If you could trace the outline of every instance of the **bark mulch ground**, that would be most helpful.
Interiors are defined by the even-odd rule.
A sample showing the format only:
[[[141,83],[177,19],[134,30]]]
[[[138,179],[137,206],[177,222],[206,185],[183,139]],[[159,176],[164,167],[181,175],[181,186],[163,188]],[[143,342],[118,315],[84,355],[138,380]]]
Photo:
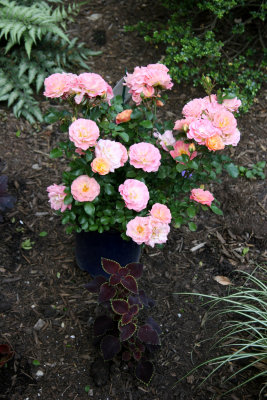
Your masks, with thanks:
[[[144,275],[140,284],[157,305],[150,311],[153,318],[160,323],[163,331],[161,349],[155,356],[155,375],[149,387],[143,385],[127,371],[127,367],[118,361],[103,365],[98,359],[98,354],[92,342],[92,324],[97,306],[96,298],[83,288],[90,278],[76,266],[74,255],[74,236],[67,236],[59,219],[50,209],[45,188],[53,183],[60,183],[64,162],[50,159],[49,152],[60,139],[59,127],[42,125],[30,126],[25,120],[18,120],[1,104],[0,114],[0,147],[1,169],[9,178],[9,190],[18,198],[15,207],[6,214],[0,228],[0,343],[9,343],[15,351],[15,356],[0,371],[0,398],[9,400],[62,399],[81,400],[89,398],[100,400],[163,400],[167,399],[194,400],[219,399],[222,393],[241,382],[241,378],[223,385],[221,380],[239,365],[228,365],[199,387],[201,381],[211,370],[210,365],[198,370],[179,383],[174,384],[194,366],[217,353],[208,353],[212,342],[206,342],[221,324],[209,321],[206,308],[199,297],[177,294],[183,292],[225,295],[229,289],[213,281],[216,275],[226,276],[235,284],[242,283],[237,270],[251,272],[259,264],[266,262],[266,196],[265,182],[261,180],[233,179],[223,175],[222,183],[210,187],[222,204],[224,217],[208,214],[202,215],[198,220],[198,230],[192,233],[185,227],[179,230],[172,229],[168,243],[162,250],[147,248],[143,251]],[[113,86],[124,75],[125,69],[132,71],[134,67],[157,62],[162,57],[161,50],[150,46],[136,33],[124,33],[123,25],[154,16],[160,19],[162,10],[153,8],[153,1],[109,1],[95,0],[84,6],[76,23],[70,26],[71,33],[77,35],[93,49],[102,51],[102,55],[89,60],[92,72],[98,73]],[[266,88],[261,91],[249,113],[240,117],[238,122],[242,135],[240,144],[231,151],[235,163],[247,166],[266,158],[265,128],[267,116]],[[197,95],[204,96],[202,92],[176,85],[169,95],[170,100],[164,111],[168,119],[178,119],[184,103]],[[252,400],[257,398],[260,382],[256,382],[225,397],[234,400]],[[22,249],[22,243],[30,239],[30,250]],[[47,109],[50,105],[42,98],[42,109]],[[48,233],[44,238],[38,235],[43,231]],[[245,257],[242,250],[250,248]],[[41,327],[35,324],[41,320]],[[249,376],[244,374],[242,380]]]

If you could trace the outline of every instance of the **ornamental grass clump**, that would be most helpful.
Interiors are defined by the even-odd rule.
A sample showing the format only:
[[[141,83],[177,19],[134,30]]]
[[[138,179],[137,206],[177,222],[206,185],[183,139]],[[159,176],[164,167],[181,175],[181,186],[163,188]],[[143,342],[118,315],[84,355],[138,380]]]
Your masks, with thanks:
[[[98,294],[98,302],[103,308],[103,313],[96,318],[93,325],[93,330],[96,344],[99,344],[101,353],[105,361],[110,361],[120,354],[123,361],[127,363],[130,370],[134,370],[136,377],[147,385],[151,381],[154,371],[154,366],[150,359],[151,355],[150,353],[159,348],[161,329],[151,316],[144,323],[140,323],[139,312],[145,307],[152,307],[155,303],[146,296],[145,292],[139,288],[137,281],[141,278],[144,266],[140,263],[131,263],[122,268],[119,263],[112,260],[102,258],[102,267],[109,277],[98,276],[84,287],[90,292]]]
[[[240,287],[232,288],[229,294],[223,297],[192,293],[189,295],[196,295],[208,299],[207,303],[210,307],[209,319],[223,319],[223,327],[217,331],[215,336],[217,340],[211,348],[220,348],[222,355],[208,360],[193,369],[182,379],[191,374],[199,368],[205,365],[212,365],[212,370],[202,383],[203,383],[221,368],[225,366],[232,366],[227,377],[223,379],[223,384],[236,379],[240,382],[225,393],[225,395],[258,378],[259,388],[259,395],[264,392],[267,386],[267,297],[266,272],[266,267],[261,267],[256,270],[259,277],[240,271],[247,279],[244,285]],[[247,378],[243,377],[247,371]]]
[[[131,239],[140,245],[145,244],[153,246],[167,242],[171,222],[177,228],[186,223],[192,231],[197,229],[194,219],[199,210],[210,210],[217,214],[222,214],[219,203],[208,189],[208,184],[212,181],[217,181],[223,167],[235,178],[238,174],[238,169],[222,151],[226,146],[236,146],[241,138],[235,115],[242,102],[236,98],[219,98],[211,92],[211,83],[208,78],[205,82],[208,96],[189,101],[182,110],[183,117],[179,120],[162,122],[157,117],[158,107],[163,107],[166,98],[162,91],[171,89],[173,84],[167,67],[162,64],[151,64],[145,67],[137,67],[125,76],[124,83],[132,97],[132,104],[124,104],[122,96],[114,96],[111,86],[99,75],[94,73],[83,73],[79,75],[67,73],[56,73],[46,78],[44,96],[61,99],[70,105],[72,112],[66,111],[51,110],[46,117],[48,122],[61,121],[61,129],[68,134],[51,153],[51,157],[61,157],[64,152],[69,162],[69,167],[63,174],[61,183],[52,185],[47,188],[51,207],[61,215],[63,224],[67,224],[67,232],[96,231],[100,233],[110,229],[119,231],[125,240]]]

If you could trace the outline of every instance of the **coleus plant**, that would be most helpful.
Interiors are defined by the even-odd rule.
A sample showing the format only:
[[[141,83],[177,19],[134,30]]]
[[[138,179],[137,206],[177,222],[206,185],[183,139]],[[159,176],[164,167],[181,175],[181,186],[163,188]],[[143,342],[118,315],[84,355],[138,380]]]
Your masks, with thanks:
[[[15,200],[16,200],[14,196],[10,195],[8,192],[8,179],[6,175],[0,175],[0,222],[4,221],[3,220],[3,218],[1,214],[7,209],[5,208],[13,208]]]
[[[143,264],[134,262],[123,267],[115,261],[104,258],[102,258],[102,267],[108,277],[98,276],[85,286],[88,291],[98,294],[98,301],[103,307],[104,313],[96,318],[94,322],[93,329],[96,342],[100,344],[100,349],[105,362],[114,359],[117,355],[121,355],[123,361],[127,362],[130,369],[134,368],[136,377],[144,383],[149,384],[154,373],[154,368],[153,364],[150,360],[150,353],[159,348],[161,330],[159,326],[152,317],[148,317],[145,323],[139,323],[139,312],[145,307],[152,307],[154,304],[153,300],[149,299],[143,290],[139,289],[137,280],[142,276],[143,268]]]

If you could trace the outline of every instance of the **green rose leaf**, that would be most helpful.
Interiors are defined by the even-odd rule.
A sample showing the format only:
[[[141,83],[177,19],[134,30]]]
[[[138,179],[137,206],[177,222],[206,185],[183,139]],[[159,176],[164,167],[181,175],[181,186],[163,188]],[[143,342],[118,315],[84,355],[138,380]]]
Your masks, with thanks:
[[[104,188],[105,192],[107,195],[111,195],[115,193],[114,187],[110,184],[106,184]]]
[[[93,203],[88,202],[84,204],[84,209],[87,215],[92,216],[94,215],[95,211],[95,207]]]
[[[58,148],[53,148],[55,149],[51,150],[50,154],[50,158],[57,158],[62,156],[63,154],[62,150]]]
[[[186,211],[188,216],[191,218],[193,218],[196,214],[196,208],[193,206],[189,206],[191,207],[188,207]]]
[[[176,166],[176,170],[179,172],[183,172],[181,171],[185,170],[185,166],[182,164],[178,163]]]
[[[212,203],[210,207],[213,212],[218,215],[223,215],[223,211],[217,207],[217,206]]]
[[[100,220],[101,224],[106,225],[108,225],[110,221],[110,218],[106,216],[104,216],[100,218]]]
[[[226,170],[231,177],[236,178],[238,177],[239,173],[238,167],[234,164],[233,163],[229,163],[224,166]]]
[[[191,222],[189,222],[188,225],[190,230],[194,232],[195,230],[196,232],[197,227],[195,223]]]
[[[129,135],[125,132],[118,132],[118,136],[119,136],[127,143],[129,140]]]
[[[124,207],[125,206],[123,202],[121,202],[117,201],[116,204],[116,209],[118,210],[122,210]]]
[[[140,125],[145,128],[148,129],[152,129],[153,127],[153,126],[152,122],[148,120],[145,120],[141,122]]]
[[[73,200],[73,196],[71,194],[67,194],[64,199],[64,204],[67,205],[71,204]]]

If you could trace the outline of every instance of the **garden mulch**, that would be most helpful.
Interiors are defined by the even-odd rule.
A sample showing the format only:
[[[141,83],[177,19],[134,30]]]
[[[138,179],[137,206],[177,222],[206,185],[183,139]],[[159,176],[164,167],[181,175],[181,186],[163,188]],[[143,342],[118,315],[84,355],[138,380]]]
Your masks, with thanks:
[[[83,400],[87,399],[108,400],[197,400],[220,399],[223,392],[238,384],[253,371],[222,385],[223,379],[240,366],[229,364],[202,385],[198,386],[211,370],[209,365],[192,373],[185,379],[176,384],[192,367],[217,354],[217,349],[208,352],[212,342],[207,341],[220,325],[220,321],[209,321],[206,307],[198,296],[176,294],[183,292],[224,295],[230,288],[214,281],[214,276],[226,276],[236,285],[242,283],[237,270],[252,272],[257,265],[266,263],[266,220],[267,198],[265,182],[261,180],[233,179],[223,175],[222,183],[208,186],[221,203],[224,213],[223,217],[208,213],[199,216],[197,232],[191,232],[186,228],[172,229],[169,240],[163,249],[144,248],[141,260],[144,264],[144,275],[139,284],[156,303],[150,313],[162,328],[162,347],[155,355],[155,374],[150,385],[146,387],[128,372],[127,366],[118,361],[104,364],[99,360],[97,351],[93,345],[92,324],[97,307],[97,298],[83,288],[90,279],[88,274],[79,270],[75,263],[73,235],[66,235],[59,219],[50,209],[45,188],[53,183],[60,183],[65,161],[49,159],[49,152],[62,137],[57,125],[48,126],[44,124],[33,126],[23,120],[17,120],[1,103],[0,116],[0,145],[1,173],[9,176],[9,191],[17,197],[15,207],[6,213],[0,227],[0,343],[9,343],[16,355],[0,371],[0,399],[12,400],[59,399]],[[162,49],[149,45],[135,32],[124,33],[123,26],[144,19],[162,18],[164,12],[150,0],[138,1],[94,0],[83,6],[78,18],[69,27],[71,34],[79,36],[91,49],[101,50],[102,54],[89,60],[91,71],[98,73],[113,86],[124,74],[126,69],[131,72],[134,67],[158,62],[163,54]],[[242,135],[240,144],[230,151],[235,163],[246,166],[265,159],[266,155],[265,129],[267,117],[267,89],[263,87],[249,113],[240,116],[238,123]],[[179,119],[183,105],[192,98],[205,95],[201,90],[176,85],[169,95],[169,101],[162,112],[163,118],[175,120]],[[224,397],[235,400],[252,400],[258,398],[260,382],[255,382]],[[29,238],[32,248],[26,251],[21,246]],[[43,111],[51,105],[41,97]],[[243,255],[243,248],[249,248],[247,254]],[[47,237],[38,236],[45,230]]]

